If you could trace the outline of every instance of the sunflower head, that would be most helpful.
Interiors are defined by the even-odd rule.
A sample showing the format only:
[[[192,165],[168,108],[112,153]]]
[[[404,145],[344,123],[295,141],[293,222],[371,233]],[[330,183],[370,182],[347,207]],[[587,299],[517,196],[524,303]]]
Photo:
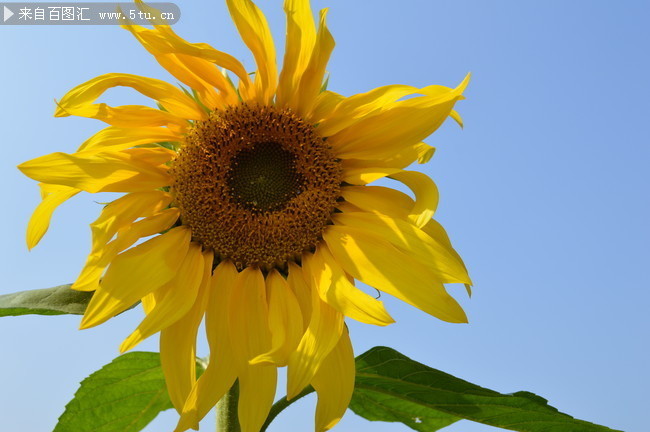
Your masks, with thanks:
[[[109,124],[71,153],[51,153],[18,166],[26,175],[40,182],[42,200],[28,224],[27,242],[30,249],[40,241],[57,206],[78,193],[121,192],[125,195],[106,205],[92,225],[92,249],[72,289],[95,292],[83,318],[82,329],[98,325],[141,301],[146,316],[120,348],[126,352],[151,335],[160,333],[161,360],[171,399],[180,416],[177,432],[193,428],[237,380],[239,384],[239,418],[243,432],[259,432],[274,399],[278,367],[288,366],[287,392],[290,399],[311,384],[317,392],[316,431],[333,428],[348,407],[354,384],[354,357],[344,317],[383,327],[394,322],[382,302],[354,286],[358,280],[448,322],[466,322],[464,311],[445,289],[445,283],[471,283],[464,265],[441,225],[433,218],[438,202],[438,190],[428,175],[404,169],[414,162],[426,163],[434,149],[422,142],[449,117],[461,123],[454,107],[467,84],[467,77],[458,87],[389,85],[347,97],[322,89],[325,72],[334,44],[323,10],[317,26],[308,0],[285,0],[287,35],[282,71],[278,74],[273,39],[264,16],[251,0],[225,0],[245,44],[251,49],[257,66],[252,76],[237,59],[204,43],[189,43],[159,21],[151,29],[124,22],[124,26],[184,88],[180,89],[164,81],[121,73],[102,75],[72,89],[59,101],[55,115],[95,118]],[[112,106],[96,101],[107,89],[127,86],[155,100],[159,108],[138,105]],[[195,377],[196,336],[204,318],[210,350],[210,364],[198,381]],[[414,196],[372,182],[385,178],[404,184]],[[139,2],[143,11],[156,12]]]

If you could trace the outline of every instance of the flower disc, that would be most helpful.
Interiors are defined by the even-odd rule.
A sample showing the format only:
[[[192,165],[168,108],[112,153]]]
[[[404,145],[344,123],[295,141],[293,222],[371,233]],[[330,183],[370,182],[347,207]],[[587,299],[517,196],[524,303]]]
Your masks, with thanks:
[[[222,259],[231,259],[240,269],[252,265],[262,267],[282,266],[317,244],[340,195],[341,167],[323,138],[317,135],[313,127],[287,109],[283,110],[274,107],[243,104],[223,110],[213,111],[207,120],[195,122],[171,169],[173,179],[171,189],[181,213],[182,224],[190,226],[195,239],[205,247],[211,249]]]

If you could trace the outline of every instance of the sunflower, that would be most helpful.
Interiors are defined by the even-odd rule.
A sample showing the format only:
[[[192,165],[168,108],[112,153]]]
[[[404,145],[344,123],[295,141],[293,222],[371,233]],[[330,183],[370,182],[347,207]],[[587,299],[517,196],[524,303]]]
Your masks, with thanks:
[[[383,327],[394,322],[381,301],[354,286],[357,280],[404,301],[446,322],[467,322],[462,308],[446,291],[444,283],[472,283],[463,263],[444,230],[432,217],[439,199],[434,181],[420,172],[403,170],[413,162],[426,163],[435,149],[422,142],[449,117],[462,122],[453,108],[467,85],[468,77],[458,87],[389,85],[348,97],[323,89],[325,68],[335,45],[322,10],[317,27],[308,0],[284,0],[287,23],[286,51],[279,77],[273,40],[264,15],[251,0],[225,0],[240,35],[254,56],[257,70],[251,75],[237,59],[208,45],[184,41],[165,23],[153,22],[153,28],[123,23],[148,52],[184,86],[178,87],[156,79],[118,73],[104,74],[72,89],[57,104],[55,117],[76,116],[98,119],[110,125],[88,139],[73,153],[52,153],[21,164],[19,170],[40,183],[42,198],[28,225],[27,242],[30,249],[43,237],[56,207],[81,191],[125,193],[105,206],[92,226],[92,249],[72,289],[94,292],[81,323],[81,329],[95,327],[141,301],[146,317],[119,348],[126,351],[159,332],[161,359],[171,400],[180,415],[177,432],[193,428],[237,380],[239,387],[239,418],[243,432],[257,432],[267,417],[276,391],[277,367],[288,366],[287,393],[291,399],[311,384],[317,392],[316,431],[329,430],[340,420],[351,399],[355,376],[353,352],[344,317]],[[114,106],[95,102],[107,89],[118,86],[130,87],[156,101],[158,108],[134,105]],[[204,374],[196,380],[195,357],[197,331],[204,318],[211,359]],[[395,189],[368,184],[385,177],[401,183],[412,191],[415,199]]]

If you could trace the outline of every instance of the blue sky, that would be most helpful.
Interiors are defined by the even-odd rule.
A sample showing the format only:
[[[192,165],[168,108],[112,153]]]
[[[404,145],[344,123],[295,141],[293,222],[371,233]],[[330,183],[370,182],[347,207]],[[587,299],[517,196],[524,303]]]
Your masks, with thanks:
[[[389,345],[415,359],[478,384],[503,392],[529,390],[546,398],[560,410],[580,418],[630,432],[647,431],[647,389],[650,385],[648,338],[650,207],[648,200],[650,150],[647,124],[650,113],[648,1],[498,1],[360,0],[345,2],[313,0],[314,8],[330,7],[329,22],[338,44],[329,67],[331,90],[348,95],[391,83],[456,85],[471,70],[473,79],[458,109],[466,121],[463,131],[449,121],[427,141],[438,149],[430,165],[416,167],[434,177],[442,195],[437,215],[465,260],[476,285],[471,301],[464,296],[462,287],[449,287],[471,317],[468,325],[445,324],[384,295],[388,308],[399,323],[383,329],[349,323],[356,353],[377,345]],[[36,184],[19,173],[15,166],[23,161],[53,151],[72,151],[102,124],[91,119],[53,119],[54,101],[75,85],[105,72],[127,72],[171,80],[125,30],[113,26],[0,27],[1,79],[0,117],[4,148],[0,174],[4,187],[0,228],[2,237],[0,294],[67,283],[75,278],[89,249],[89,228],[100,208],[93,195],[80,196],[60,208],[43,243],[29,253],[24,245],[24,227],[39,198]],[[4,430],[32,432],[51,430],[79,381],[117,355],[119,343],[138,323],[142,312],[135,310],[92,330],[77,331],[79,317],[20,317],[0,319],[0,415]],[[192,42],[205,42],[242,58],[251,70],[254,63],[235,33],[222,1],[179,1],[183,15],[175,30]],[[314,400],[308,397],[281,415],[272,431],[311,431]],[[349,412],[336,431],[407,431],[404,425],[369,423]],[[284,40],[281,0],[258,0],[268,14],[277,42]],[[115,90],[103,100],[121,104],[145,102],[132,91]],[[147,431],[170,430],[176,419],[171,410],[154,421]],[[481,432],[496,429],[459,422],[448,431]],[[154,338],[139,349],[157,350]],[[213,418],[208,418],[203,429],[212,430]]]

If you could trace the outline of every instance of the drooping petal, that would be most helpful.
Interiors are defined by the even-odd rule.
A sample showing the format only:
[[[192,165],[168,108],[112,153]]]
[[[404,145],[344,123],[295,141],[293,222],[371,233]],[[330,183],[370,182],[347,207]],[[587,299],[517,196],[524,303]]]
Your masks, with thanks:
[[[262,363],[273,364],[280,367],[286,365],[290,355],[300,342],[303,332],[303,319],[298,301],[286,280],[275,270],[271,270],[267,276],[266,281],[269,309],[269,323],[272,339],[272,346],[270,351],[253,359],[252,364]]]
[[[136,222],[120,230],[116,239],[101,247],[97,251],[91,252],[87,258],[85,265],[71,288],[80,291],[94,291],[98,289],[100,279],[105,269],[118,254],[136,243],[139,239],[160,233],[168,229],[178,220],[180,213],[177,208],[170,208]],[[148,298],[146,302],[143,297],[143,304],[147,312],[147,305],[154,306],[155,302],[153,298]]]
[[[439,127],[449,115],[455,103],[462,98],[462,93],[468,82],[467,77],[457,88],[441,94],[422,96],[402,101],[395,102],[378,114],[369,116],[331,136],[327,139],[332,145],[337,156],[341,158],[370,159],[376,159],[387,158],[404,148],[422,141]]]
[[[191,428],[198,429],[198,423],[214,406],[233,385],[237,377],[237,369],[231,346],[228,321],[230,300],[238,272],[234,265],[228,261],[222,261],[215,270],[211,282],[206,310],[206,331],[210,348],[210,361],[205,371],[193,387],[186,401],[175,432],[181,432]]]
[[[328,29],[326,20],[327,8],[320,11],[320,22],[315,44],[310,60],[301,78],[298,93],[297,106],[294,107],[299,114],[305,117],[309,117],[321,88],[326,67],[335,45],[334,39]]]
[[[346,212],[333,215],[333,221],[344,230],[348,228],[355,232],[359,230],[374,234],[398,248],[401,252],[410,256],[428,268],[435,280],[444,283],[471,283],[463,263],[442,244],[417,227],[399,218],[393,218],[378,213],[358,212]]]
[[[284,6],[287,22],[286,42],[283,67],[280,75],[276,98],[276,106],[283,107],[295,100],[299,86],[300,79],[309,62],[316,38],[316,29],[309,0],[285,0]]]
[[[255,79],[256,101],[265,104],[270,103],[277,88],[277,72],[275,48],[272,36],[265,17],[256,5],[251,0],[226,0],[231,15],[244,42],[252,52],[257,65],[257,74]]]
[[[297,348],[290,357],[288,365],[287,388],[287,398],[291,399],[301,392],[303,388],[309,384],[325,358],[336,345],[340,337],[344,324],[342,314],[321,300],[317,289],[313,286],[311,290],[312,298],[312,310],[310,322]]]
[[[322,300],[344,315],[364,323],[382,326],[395,322],[385,309],[383,303],[356,288],[341,269],[332,256],[326,245],[320,244],[314,254],[304,254],[303,259],[303,267],[306,277],[311,277],[313,286],[317,288]]]
[[[239,403],[238,416],[242,432],[258,432],[265,421],[273,404],[276,391],[277,381],[277,370],[275,366],[261,365],[252,365],[240,373],[239,378]]]
[[[271,335],[269,327],[269,317],[264,278],[260,270],[252,267],[247,267],[237,276],[231,300],[231,307],[229,316],[230,338],[237,365],[239,380],[239,420],[243,432],[257,432],[264,422],[272,405],[275,394],[277,375],[276,367],[263,364],[250,365],[250,361],[259,355],[268,352],[271,347]]]
[[[73,154],[68,154],[59,152],[39,157],[18,166],[21,171],[30,178],[41,182],[72,187],[92,193],[103,192],[131,192],[155,189],[170,184],[171,179],[168,173],[168,167],[165,165],[176,153],[161,147],[154,149],[131,149],[115,152],[98,153],[92,152],[84,152]]]
[[[73,187],[45,184],[40,183],[42,200],[34,211],[30,219],[27,227],[26,238],[27,246],[30,250],[37,245],[48,230],[52,216],[57,207],[81,191]]]
[[[303,320],[303,331],[308,327],[311,317],[312,300],[311,291],[304,278],[302,268],[294,262],[289,262],[289,269],[287,281],[291,289],[295,295],[300,307],[301,313]]]
[[[137,192],[131,193],[117,199],[104,207],[99,218],[90,224],[93,239],[92,252],[97,252],[107,244],[114,236],[118,231],[128,225],[132,224],[138,218],[151,216],[152,214],[157,213],[169,205],[173,197],[164,191],[155,191]]]
[[[157,101],[171,114],[183,119],[190,119],[197,120],[205,118],[205,113],[194,100],[186,95],[179,89],[165,81],[128,74],[108,73],[94,78],[72,89],[59,101],[55,116],[60,117],[70,115],[79,115],[85,117],[95,117],[87,114],[92,107],[99,114],[106,104],[94,104],[95,100],[101,96],[107,89],[119,86],[130,87]]]
[[[315,432],[324,432],[333,428],[341,419],[348,407],[353,393],[355,382],[355,363],[352,345],[347,328],[344,328],[339,341],[332,351],[324,360],[311,382],[318,395],[318,402],[316,411]]]
[[[87,308],[81,323],[81,329],[89,328],[100,324],[130,307],[143,297],[168,282],[174,277],[188,250],[191,233],[186,227],[178,227],[139,245],[121,254],[114,259],[108,269],[99,288],[93,296]]]
[[[120,346],[120,352],[123,353],[131,349],[145,339],[167,327],[173,324],[185,315],[194,304],[202,281],[206,263],[200,245],[192,243],[176,275],[167,283],[152,293],[156,299],[155,306],[148,313],[135,330]]]
[[[204,315],[209,293],[208,287],[211,281],[210,274],[212,270],[213,253],[209,251],[203,251],[203,260],[205,264],[203,270],[201,284],[198,294],[193,306],[183,317],[161,331],[160,336],[160,348],[161,364],[164,374],[170,398],[176,410],[181,414],[186,400],[196,381],[196,341],[198,329]]]
[[[465,313],[455,300],[448,294],[441,283],[436,281],[435,275],[426,267],[402,252],[381,237],[356,228],[333,225],[325,230],[323,237],[336,260],[348,274],[363,282],[398,298],[440,319],[450,322],[468,322]]]

